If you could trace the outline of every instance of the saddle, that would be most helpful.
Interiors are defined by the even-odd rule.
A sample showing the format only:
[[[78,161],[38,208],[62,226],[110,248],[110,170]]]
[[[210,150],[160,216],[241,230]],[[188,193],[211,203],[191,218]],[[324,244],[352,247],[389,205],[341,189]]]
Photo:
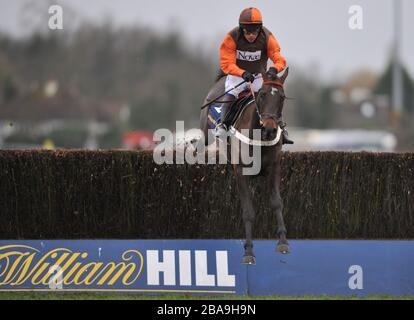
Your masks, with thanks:
[[[245,90],[239,94],[239,97],[232,103],[224,121],[227,128],[234,124],[241,115],[246,106],[253,100],[251,92],[249,90]],[[215,128],[220,118],[221,110],[221,102],[216,102],[210,106],[209,111],[208,118],[208,122],[211,128]]]
[[[250,103],[253,99],[251,92],[249,90],[245,90],[239,94],[239,97],[231,104],[230,109],[225,118],[224,122],[227,128],[228,128],[235,123],[242,113],[246,106],[250,104]]]

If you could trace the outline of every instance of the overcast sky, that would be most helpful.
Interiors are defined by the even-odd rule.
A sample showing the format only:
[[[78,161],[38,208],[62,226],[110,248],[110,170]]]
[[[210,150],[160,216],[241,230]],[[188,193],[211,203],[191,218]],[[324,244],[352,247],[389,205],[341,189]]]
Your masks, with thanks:
[[[365,67],[377,71],[382,71],[388,59],[393,35],[393,0],[291,0],[287,1],[275,0],[250,1],[240,0],[153,0],[149,1],[129,0],[59,0],[64,9],[64,27],[72,23],[65,13],[66,7],[70,7],[75,11],[77,16],[85,20],[102,21],[110,17],[115,26],[136,24],[150,27],[160,31],[173,27],[182,31],[189,45],[212,49],[214,59],[218,59],[218,47],[226,32],[237,25],[239,15],[242,9],[248,6],[258,7],[262,12],[265,26],[273,32],[281,45],[282,51],[290,64],[295,64],[313,71],[315,64],[321,68],[323,77],[338,79],[360,68]],[[21,9],[28,0],[0,0],[0,30],[19,35],[27,32],[21,18],[26,13]],[[414,31],[414,19],[410,18],[410,14],[414,13],[414,0],[402,0],[403,5],[402,24],[403,29],[401,55],[412,76],[414,75],[414,41],[412,40]],[[363,30],[351,30],[348,26],[348,21],[351,15],[348,11],[351,5],[360,5],[363,10]]]

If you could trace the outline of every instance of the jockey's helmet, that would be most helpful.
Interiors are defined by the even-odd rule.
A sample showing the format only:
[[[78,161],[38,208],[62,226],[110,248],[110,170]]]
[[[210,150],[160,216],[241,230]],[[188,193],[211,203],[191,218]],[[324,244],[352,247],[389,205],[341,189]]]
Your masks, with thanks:
[[[249,31],[253,31],[261,28],[263,23],[262,18],[261,12],[256,8],[252,7],[251,7],[244,9],[241,13],[239,19],[239,25],[240,27]]]

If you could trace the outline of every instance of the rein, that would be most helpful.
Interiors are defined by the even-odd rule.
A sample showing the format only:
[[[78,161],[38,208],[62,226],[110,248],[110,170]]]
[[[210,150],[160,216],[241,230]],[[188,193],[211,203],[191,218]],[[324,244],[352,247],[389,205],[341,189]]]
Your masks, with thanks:
[[[258,108],[258,104],[255,97],[253,89],[251,83],[249,87],[253,98],[246,106],[246,107],[254,102],[255,102],[255,108],[257,113],[259,117],[260,123],[263,124],[262,117],[271,118],[276,122],[277,128],[277,133],[275,138],[272,141],[255,140],[245,136],[232,125],[229,129],[230,134],[237,138],[239,140],[246,144],[254,146],[259,146],[263,147],[268,146],[273,146],[280,142],[281,134],[282,134],[282,130],[278,123],[276,114],[274,115],[265,113],[261,114]]]
[[[232,125],[229,129],[229,133],[236,138],[242,142],[249,145],[255,146],[259,146],[263,147],[268,146],[273,146],[277,144],[280,140],[282,132],[282,130],[278,123],[277,126],[277,134],[276,136],[273,140],[267,141],[250,139],[250,138],[244,135],[237,129]],[[254,95],[253,96],[253,100],[247,103],[246,107],[250,105],[254,102],[255,102]],[[258,110],[257,107],[257,103],[255,103],[256,105],[256,111]]]
[[[277,134],[274,140],[268,141],[257,140],[251,139],[245,136],[240,132],[232,125],[229,130],[230,134],[234,136],[239,140],[247,144],[255,146],[271,146],[275,145],[280,141],[282,130],[279,124],[279,120],[276,114],[264,113],[260,113],[259,107],[255,96],[253,88],[250,82],[249,87],[253,99],[249,103],[255,102],[255,109],[258,116],[260,124],[263,125],[263,119],[271,119],[275,121],[277,128]],[[281,82],[274,80],[266,80],[262,82],[265,85],[269,85],[273,87],[278,87],[282,90],[281,95],[283,99],[289,99],[284,94],[284,86]]]

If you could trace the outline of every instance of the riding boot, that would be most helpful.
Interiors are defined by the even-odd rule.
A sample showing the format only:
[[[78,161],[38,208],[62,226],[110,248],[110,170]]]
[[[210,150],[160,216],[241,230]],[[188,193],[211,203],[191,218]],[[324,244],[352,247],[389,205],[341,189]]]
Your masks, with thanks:
[[[234,95],[226,94],[223,98],[223,100],[221,106],[220,122],[219,123],[216,127],[215,136],[219,138],[224,138],[227,134],[227,128],[225,123],[226,117],[230,109],[231,102],[232,103],[235,99]]]
[[[288,136],[288,132],[285,128],[287,123],[281,120],[279,123],[279,125],[282,130],[282,144],[294,144],[294,141],[290,140]]]

